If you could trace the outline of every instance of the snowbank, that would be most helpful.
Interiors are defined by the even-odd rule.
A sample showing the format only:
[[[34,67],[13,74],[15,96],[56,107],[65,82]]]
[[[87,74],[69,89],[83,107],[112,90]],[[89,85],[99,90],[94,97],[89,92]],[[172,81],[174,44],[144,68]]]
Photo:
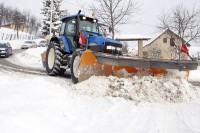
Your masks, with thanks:
[[[137,74],[128,78],[119,78],[111,76],[109,77],[98,77],[94,76],[87,80],[80,83],[75,86],[74,91],[75,93],[78,89],[80,91],[76,92],[79,93],[84,94],[96,97],[103,96],[121,97],[127,99],[140,102],[179,102],[199,99],[200,97],[200,88],[195,87],[193,86],[184,79],[175,75],[171,74],[163,75],[152,76],[146,75],[141,76],[141,73],[137,73]]]
[[[29,33],[19,31],[18,34],[19,38],[17,40],[17,31],[12,29],[1,27],[0,30],[0,41],[5,41],[10,43],[13,49],[21,49],[21,47],[22,43],[26,40],[33,39],[34,37],[34,35],[30,35]]]
[[[11,58],[8,58],[8,60],[15,64],[19,65],[20,66],[24,66],[34,68],[44,69],[43,68],[41,57],[41,53],[45,51],[46,49],[46,47],[38,47],[36,48],[30,48],[26,50],[21,53],[14,55],[13,56],[15,57]]]
[[[12,29],[1,27],[0,30],[0,39],[5,40],[15,40],[17,37],[17,31]],[[28,33],[20,31],[18,31],[18,39],[33,39],[34,37],[34,35],[31,35]]]

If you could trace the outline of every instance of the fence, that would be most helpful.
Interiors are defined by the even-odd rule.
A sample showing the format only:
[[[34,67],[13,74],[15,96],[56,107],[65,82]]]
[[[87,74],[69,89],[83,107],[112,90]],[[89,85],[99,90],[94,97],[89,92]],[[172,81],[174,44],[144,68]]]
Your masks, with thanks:
[[[24,33],[19,33],[18,37],[17,39],[17,34],[16,33],[14,34],[4,33],[0,33],[0,40],[31,40],[36,39],[34,35],[24,34],[26,33],[22,34]]]

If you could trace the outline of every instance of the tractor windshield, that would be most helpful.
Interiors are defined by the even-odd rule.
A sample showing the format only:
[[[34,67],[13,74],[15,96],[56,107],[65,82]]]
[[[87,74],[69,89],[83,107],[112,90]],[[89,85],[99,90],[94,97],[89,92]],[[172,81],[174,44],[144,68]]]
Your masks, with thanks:
[[[80,31],[82,30],[91,31],[89,32],[94,32],[98,33],[98,31],[97,20],[95,19],[90,18],[83,16],[84,17],[80,17],[80,29],[79,27]]]

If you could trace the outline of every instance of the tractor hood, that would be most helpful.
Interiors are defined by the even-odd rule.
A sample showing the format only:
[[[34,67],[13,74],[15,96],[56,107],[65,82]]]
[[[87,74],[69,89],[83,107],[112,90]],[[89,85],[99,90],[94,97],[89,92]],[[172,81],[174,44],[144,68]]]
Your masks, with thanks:
[[[121,45],[122,45],[122,43],[118,41],[110,39],[105,37],[100,34],[97,33],[92,35],[91,33],[89,38],[88,41],[89,46],[100,45],[101,46],[106,44]]]

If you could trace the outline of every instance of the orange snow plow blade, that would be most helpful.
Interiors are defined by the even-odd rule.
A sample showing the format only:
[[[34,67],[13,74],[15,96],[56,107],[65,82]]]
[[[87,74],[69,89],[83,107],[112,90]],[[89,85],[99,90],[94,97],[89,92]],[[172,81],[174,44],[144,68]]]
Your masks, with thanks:
[[[113,59],[109,61],[104,62],[100,60],[99,55],[103,54],[105,55],[106,59],[110,58],[106,56],[109,56],[109,54],[101,53],[97,55],[98,54],[94,53],[90,50],[86,50],[86,51],[82,53],[80,61],[79,70],[79,81],[81,81],[85,80],[94,75],[98,76],[100,75],[107,76],[114,75],[112,76],[125,77],[131,73],[135,73],[139,71],[147,71],[151,73],[153,75],[159,74],[163,74],[167,73],[167,70],[162,68],[150,68],[145,67],[145,63],[144,62],[144,67],[140,67],[131,65],[132,66],[119,65],[115,65],[117,64],[113,62],[113,65],[109,63],[112,63]],[[102,62],[104,63],[101,63]]]

